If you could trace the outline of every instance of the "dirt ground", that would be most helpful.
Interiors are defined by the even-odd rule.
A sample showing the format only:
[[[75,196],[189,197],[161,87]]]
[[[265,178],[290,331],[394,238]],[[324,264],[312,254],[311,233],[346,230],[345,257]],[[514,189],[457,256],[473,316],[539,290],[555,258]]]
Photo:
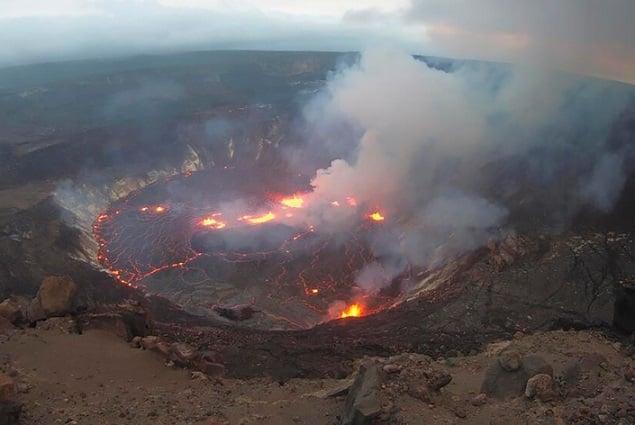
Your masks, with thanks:
[[[344,409],[345,395],[333,396],[337,389],[350,383],[350,379],[292,379],[283,384],[267,378],[243,380],[206,377],[200,373],[174,367],[156,353],[135,348],[107,331],[91,330],[81,334],[69,333],[55,326],[41,326],[35,329],[16,329],[8,332],[0,345],[0,357],[4,371],[14,379],[18,401],[23,403],[22,423],[26,425],[77,424],[337,424]],[[607,412],[606,423],[629,424],[635,414],[634,387],[624,377],[624,371],[633,367],[634,361],[622,344],[607,340],[600,333],[589,331],[553,331],[490,344],[482,352],[467,356],[430,360],[434,367],[444,368],[452,377],[452,381],[429,400],[423,401],[400,390],[400,381],[416,371],[415,355],[403,354],[390,358],[375,358],[379,365],[401,364],[401,373],[391,375],[382,385],[382,408],[390,405],[390,414],[379,423],[422,424],[603,423],[571,421],[572,410],[579,409],[570,403],[582,403],[597,415]],[[606,362],[602,373],[592,383],[597,386],[597,394],[545,403],[514,395],[506,400],[489,399],[482,405],[473,405],[472,401],[479,394],[485,371],[503,350],[510,349],[526,354],[538,354],[553,366],[554,376],[558,376],[572,359],[590,353],[601,355]],[[610,422],[617,417],[621,422]]]

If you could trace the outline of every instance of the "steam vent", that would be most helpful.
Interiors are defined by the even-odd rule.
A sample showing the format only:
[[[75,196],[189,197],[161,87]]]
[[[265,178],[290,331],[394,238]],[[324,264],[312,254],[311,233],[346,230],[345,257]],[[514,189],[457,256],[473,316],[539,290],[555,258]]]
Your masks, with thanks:
[[[0,360],[0,423],[47,424],[259,424],[634,423],[635,242],[635,86],[585,72],[530,70],[509,64],[413,56],[393,49],[375,48],[359,53],[223,51],[163,54],[0,67]]]

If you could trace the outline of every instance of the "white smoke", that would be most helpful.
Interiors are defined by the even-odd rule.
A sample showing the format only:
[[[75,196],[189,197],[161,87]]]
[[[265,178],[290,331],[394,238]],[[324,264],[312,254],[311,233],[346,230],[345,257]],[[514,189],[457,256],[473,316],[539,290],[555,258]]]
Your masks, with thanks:
[[[335,155],[328,167],[317,170],[312,182],[314,190],[307,198],[307,214],[304,218],[324,231],[341,232],[363,208],[380,210],[387,218],[382,231],[373,232],[371,244],[377,260],[358,272],[357,285],[369,292],[377,292],[411,265],[426,267],[439,264],[451,257],[477,248],[498,235],[519,199],[530,192],[534,204],[545,203],[547,221],[567,221],[587,203],[607,212],[617,199],[628,171],[621,156],[625,150],[610,151],[607,142],[614,123],[627,104],[635,99],[632,88],[622,85],[534,69],[468,63],[449,72],[432,68],[409,55],[379,47],[363,53],[357,63],[332,76],[325,90],[307,107],[311,138],[324,136],[323,145],[330,153],[343,152],[342,158]],[[331,202],[353,196],[361,209],[333,208]]]

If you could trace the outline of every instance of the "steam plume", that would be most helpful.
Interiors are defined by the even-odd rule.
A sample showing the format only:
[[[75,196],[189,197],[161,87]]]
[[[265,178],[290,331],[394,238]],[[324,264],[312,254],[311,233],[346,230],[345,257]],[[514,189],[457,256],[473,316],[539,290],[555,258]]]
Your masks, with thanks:
[[[389,217],[384,230],[372,235],[377,261],[358,273],[358,285],[372,292],[377,291],[408,265],[429,266],[444,261],[449,257],[478,247],[498,234],[498,230],[523,203],[544,215],[544,227],[561,228],[585,205],[607,212],[619,196],[627,175],[631,172],[633,153],[626,145],[609,143],[619,116],[635,98],[631,86],[533,69],[467,63],[445,71],[431,67],[409,55],[379,48],[364,52],[357,63],[332,76],[324,92],[307,107],[307,139],[315,141],[333,155],[330,165],[317,171],[312,181],[314,191],[308,198],[308,221],[338,233],[350,217],[350,210],[330,208],[331,200],[354,196],[361,205],[380,209]]]

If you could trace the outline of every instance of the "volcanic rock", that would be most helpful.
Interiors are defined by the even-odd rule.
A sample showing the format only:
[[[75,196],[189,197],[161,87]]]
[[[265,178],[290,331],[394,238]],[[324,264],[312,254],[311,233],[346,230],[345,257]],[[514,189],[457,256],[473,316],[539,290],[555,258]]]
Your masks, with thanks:
[[[453,409],[455,414],[458,418],[465,418],[467,417],[467,413],[465,409],[464,408],[460,406],[457,406]]]
[[[521,375],[517,371],[513,372],[509,372],[502,368],[499,362],[497,361],[489,366],[485,373],[484,379],[481,386],[481,392],[485,394],[489,397],[493,397],[501,399],[509,397],[514,397],[520,394],[524,388]]]
[[[69,334],[73,334],[78,333],[78,327],[76,322],[73,318],[69,317],[52,317],[42,321],[37,322],[36,326],[38,329],[49,330],[54,330],[62,333]]]
[[[190,376],[192,380],[200,380],[204,381],[208,380],[207,375],[199,371],[194,371],[192,372],[191,372]]]
[[[205,351],[200,353],[196,362],[195,367],[207,375],[211,377],[219,377],[225,374],[225,367],[220,361],[219,357],[216,352],[210,351]]]
[[[628,367],[624,373],[624,376],[627,381],[631,383],[635,383],[635,366],[630,365],[632,366]]]
[[[543,402],[551,401],[556,398],[556,393],[554,389],[552,376],[546,374],[538,374],[528,379],[525,391],[525,397],[530,398],[535,398]]]
[[[166,342],[160,339],[156,342],[155,348],[154,349],[165,357],[170,359],[171,351],[171,345]]]
[[[151,336],[147,336],[142,338],[140,344],[142,348],[148,350],[152,350],[156,349],[156,345],[159,340],[160,339],[156,336],[152,335]]]
[[[130,342],[130,346],[133,348],[141,348],[142,337],[138,336],[134,336]]]
[[[0,303],[0,317],[3,317],[12,323],[15,324],[19,323],[23,318],[22,308],[17,302],[9,298]]]
[[[534,376],[538,374],[546,374],[553,377],[553,369],[551,365],[546,362],[543,357],[536,355],[528,355],[523,357],[521,361],[521,372],[524,376],[525,381]]]
[[[312,394],[311,395],[315,397],[323,399],[332,398],[345,395],[350,391],[350,389],[354,382],[354,379],[350,379],[337,386],[330,388],[323,389]]]
[[[601,376],[606,371],[600,366],[606,364],[606,358],[600,354],[592,353],[587,353],[572,361],[565,366],[562,373],[562,380],[566,387],[568,396],[579,396],[590,397],[595,395]]]
[[[218,314],[222,317],[226,318],[233,321],[245,321],[251,319],[257,311],[250,306],[238,306],[240,307],[225,308],[219,307],[215,309]]]
[[[383,371],[386,373],[390,374],[399,372],[401,369],[402,368],[398,365],[390,363],[383,366]]]
[[[184,366],[189,364],[195,359],[198,354],[197,350],[193,347],[185,343],[173,343],[170,348],[171,354],[170,359],[180,366]]]
[[[436,369],[431,371],[428,375],[428,388],[434,391],[438,391],[442,388],[449,384],[452,380],[452,376],[445,371],[440,369]]]
[[[15,401],[0,401],[0,424],[5,425],[20,425],[20,416],[22,409],[22,405]]]
[[[87,329],[103,329],[111,331],[122,338],[129,342],[136,336],[146,336],[150,327],[147,311],[134,301],[127,300],[115,306],[109,306],[88,314],[81,315],[81,320],[82,328]]]
[[[4,335],[15,329],[14,325],[8,320],[0,315],[0,335]]]
[[[40,320],[46,317],[57,316],[62,316],[70,312],[73,306],[77,289],[75,282],[69,276],[48,276],[43,280],[38,292],[30,307],[30,314],[29,319],[32,321]]]
[[[481,393],[471,399],[471,404],[476,407],[486,404],[487,400],[487,395],[483,393]]]
[[[342,425],[360,425],[371,424],[374,418],[378,417],[381,412],[381,404],[379,396],[380,382],[380,373],[378,367],[372,363],[365,363],[360,366],[359,372],[352,386],[346,399],[345,410],[340,423]]]
[[[1,372],[0,373],[0,402],[13,401],[15,392],[14,389],[14,382],[12,378]]]
[[[32,323],[43,320],[47,318],[47,316],[41,305],[41,304],[37,298],[34,298],[29,305],[27,309],[27,320]]]
[[[15,399],[15,384],[13,379],[0,371],[0,425],[19,425],[19,419],[22,407]]]
[[[625,332],[630,333],[635,332],[635,287],[619,286],[615,289],[615,310],[613,320],[614,325]]]
[[[521,365],[521,355],[517,351],[511,350],[507,350],[502,352],[498,360],[501,367],[505,370],[509,372],[515,371],[519,369]]]
[[[504,369],[499,361],[494,362],[487,370],[480,390],[488,396],[500,399],[519,396],[524,392],[528,379],[542,373],[553,376],[553,369],[542,357],[535,355],[529,355],[522,358],[520,364],[520,368],[511,372]]]

